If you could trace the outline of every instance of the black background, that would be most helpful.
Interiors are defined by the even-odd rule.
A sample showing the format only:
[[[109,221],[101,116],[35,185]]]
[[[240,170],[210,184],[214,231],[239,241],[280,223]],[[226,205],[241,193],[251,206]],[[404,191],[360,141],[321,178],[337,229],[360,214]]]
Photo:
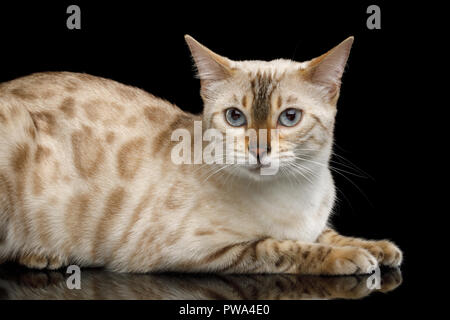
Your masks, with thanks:
[[[390,294],[373,298],[377,301],[410,301],[422,280],[416,274],[420,266],[419,253],[424,251],[417,245],[416,220],[421,208],[415,186],[418,182],[413,174],[415,158],[411,157],[411,150],[418,141],[413,138],[410,127],[421,110],[415,78],[420,67],[411,68],[418,54],[414,39],[419,36],[420,27],[405,22],[414,20],[414,16],[404,4],[396,7],[382,1],[330,4],[321,1],[312,3],[285,1],[258,2],[230,1],[199,3],[150,3],[126,1],[119,3],[76,1],[55,1],[55,3],[32,3],[0,4],[0,82],[35,72],[48,71],[77,71],[105,77],[141,88],[176,104],[183,109],[196,113],[202,110],[198,80],[194,79],[191,58],[182,35],[189,34],[214,51],[235,60],[284,58],[304,61],[320,55],[351,35],[356,37],[343,80],[335,132],[336,152],[371,176],[364,178],[345,173],[345,177],[335,173],[339,201],[332,222],[342,234],[378,239],[389,238],[399,245],[405,253],[405,261],[402,267],[404,284]],[[81,30],[67,30],[66,25],[66,7],[72,3],[81,6]],[[381,6],[381,30],[368,30],[366,26],[366,7],[372,3]],[[357,169],[335,164],[339,168],[358,174]],[[351,164],[336,157],[332,159],[347,165]]]

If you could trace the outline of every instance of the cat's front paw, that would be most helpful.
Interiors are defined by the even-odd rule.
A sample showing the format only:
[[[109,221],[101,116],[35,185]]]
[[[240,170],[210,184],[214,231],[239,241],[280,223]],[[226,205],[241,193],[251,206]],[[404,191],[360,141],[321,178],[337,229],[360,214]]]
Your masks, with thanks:
[[[47,256],[29,253],[21,255],[18,259],[18,263],[31,269],[41,269],[48,268],[46,269],[56,270],[60,268],[65,265],[66,265],[66,261],[60,257],[56,256],[47,257]]]
[[[322,269],[323,274],[334,275],[368,274],[372,272],[378,265],[377,259],[365,249],[347,246],[349,247],[335,247],[330,253],[322,266],[323,270]]]
[[[378,241],[368,241],[366,245],[363,246],[363,248],[367,249],[371,254],[375,256],[380,264],[391,267],[398,267],[402,264],[403,256],[402,251],[393,243],[387,240],[382,240]]]

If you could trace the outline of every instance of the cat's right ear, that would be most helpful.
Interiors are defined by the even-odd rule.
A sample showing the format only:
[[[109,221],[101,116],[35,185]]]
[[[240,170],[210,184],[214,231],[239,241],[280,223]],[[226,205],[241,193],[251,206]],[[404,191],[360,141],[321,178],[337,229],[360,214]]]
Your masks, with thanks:
[[[232,61],[215,53],[201,44],[189,35],[185,35],[185,40],[188,45],[195,63],[198,72],[197,75],[200,80],[201,80],[202,90],[210,83],[216,81],[224,80],[229,77],[233,74]]]

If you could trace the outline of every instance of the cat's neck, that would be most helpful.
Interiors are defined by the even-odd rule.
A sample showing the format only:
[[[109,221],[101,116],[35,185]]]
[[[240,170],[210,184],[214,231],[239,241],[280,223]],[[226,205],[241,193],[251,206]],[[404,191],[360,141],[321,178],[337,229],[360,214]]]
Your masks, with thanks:
[[[263,197],[273,194],[278,194],[281,192],[290,192],[294,190],[305,192],[313,191],[323,178],[323,176],[329,174],[329,169],[327,165],[316,167],[312,174],[304,174],[304,175],[279,172],[273,176],[262,176],[259,178],[254,178],[243,175],[233,175],[233,173],[227,172],[224,170],[223,174],[211,176],[208,180],[215,185],[219,187],[222,191],[232,193],[239,195],[250,193]]]

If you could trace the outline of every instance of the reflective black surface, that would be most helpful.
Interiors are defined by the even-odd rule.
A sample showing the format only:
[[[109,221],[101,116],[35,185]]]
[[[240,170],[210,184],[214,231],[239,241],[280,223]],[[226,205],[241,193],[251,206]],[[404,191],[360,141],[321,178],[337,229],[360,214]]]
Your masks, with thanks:
[[[113,299],[121,300],[188,299],[212,299],[255,300],[264,299],[269,300],[290,299],[299,300],[322,299],[360,299],[373,295],[375,291],[387,294],[399,287],[402,282],[402,276],[400,270],[384,270],[381,274],[381,288],[372,290],[368,288],[368,276],[323,277],[315,276],[280,275],[221,275],[165,274],[127,274],[115,273],[99,269],[81,269],[81,289],[69,289],[66,282],[69,276],[64,270],[58,271],[45,271],[29,270],[13,264],[0,265],[0,299],[15,300],[61,300],[98,300]]]

